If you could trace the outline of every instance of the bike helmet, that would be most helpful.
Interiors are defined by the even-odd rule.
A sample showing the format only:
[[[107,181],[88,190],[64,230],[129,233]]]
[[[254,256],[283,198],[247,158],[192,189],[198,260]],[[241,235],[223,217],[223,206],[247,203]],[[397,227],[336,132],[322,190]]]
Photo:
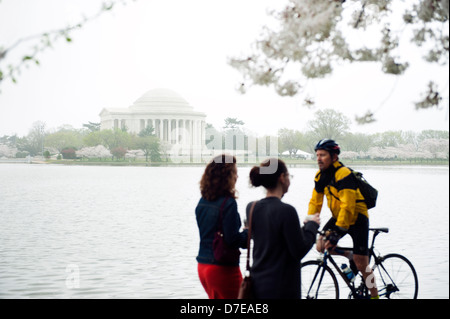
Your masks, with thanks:
[[[319,150],[325,150],[331,153],[335,153],[339,155],[340,153],[340,148],[339,146],[334,140],[330,139],[321,139],[317,144],[314,150],[316,151]]]

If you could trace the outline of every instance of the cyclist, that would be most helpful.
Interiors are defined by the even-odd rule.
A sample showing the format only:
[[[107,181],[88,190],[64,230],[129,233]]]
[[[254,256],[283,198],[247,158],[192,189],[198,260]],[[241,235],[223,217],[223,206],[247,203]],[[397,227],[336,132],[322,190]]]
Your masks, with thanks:
[[[346,256],[350,260],[350,264],[354,272],[361,271],[367,287],[368,287],[372,298],[378,298],[378,291],[375,284],[375,279],[372,270],[369,266],[368,247],[369,219],[367,207],[363,200],[365,200],[357,186],[356,180],[350,169],[346,167],[339,161],[340,147],[334,140],[328,139],[323,139],[317,143],[315,149],[319,170],[315,177],[315,185],[311,199],[309,203],[308,215],[313,215],[321,212],[324,195],[326,196],[328,206],[332,213],[332,217],[326,224],[323,229],[331,231],[327,237],[319,236],[317,243],[317,249],[322,252],[326,249],[333,254],[338,254]],[[353,242],[353,251],[343,251],[335,250],[338,240],[347,234],[351,235]]]

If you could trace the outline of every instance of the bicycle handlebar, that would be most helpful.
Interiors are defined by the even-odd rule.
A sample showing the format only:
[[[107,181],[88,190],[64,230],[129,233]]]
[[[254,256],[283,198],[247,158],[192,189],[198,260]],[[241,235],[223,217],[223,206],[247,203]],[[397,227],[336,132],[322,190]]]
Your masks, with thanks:
[[[385,227],[380,227],[382,228],[369,228],[369,231],[377,232],[378,233],[382,232],[385,233],[389,233],[389,228]],[[325,235],[325,234],[327,230],[325,230],[323,229],[317,232],[321,235]]]
[[[369,228],[369,231],[373,231],[374,233],[372,239],[372,243],[370,247],[368,248],[373,249],[375,240],[375,238],[381,233],[387,233],[389,232],[389,228],[385,227],[380,227],[382,228]],[[322,236],[327,237],[327,235],[326,233],[328,230],[321,229],[323,230],[317,232]],[[341,247],[338,248],[340,249],[347,250],[347,248]]]

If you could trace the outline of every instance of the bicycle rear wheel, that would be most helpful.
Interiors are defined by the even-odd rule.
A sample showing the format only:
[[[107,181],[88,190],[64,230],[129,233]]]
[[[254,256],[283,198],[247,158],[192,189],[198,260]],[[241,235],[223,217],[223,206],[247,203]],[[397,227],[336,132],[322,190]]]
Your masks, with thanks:
[[[330,267],[323,265],[321,261],[315,260],[311,260],[301,264],[301,299],[339,299],[339,289],[336,277]]]
[[[416,299],[418,294],[418,279],[417,274],[411,262],[405,257],[399,254],[389,254],[381,258],[381,261],[373,267],[377,285],[380,297],[391,299]]]

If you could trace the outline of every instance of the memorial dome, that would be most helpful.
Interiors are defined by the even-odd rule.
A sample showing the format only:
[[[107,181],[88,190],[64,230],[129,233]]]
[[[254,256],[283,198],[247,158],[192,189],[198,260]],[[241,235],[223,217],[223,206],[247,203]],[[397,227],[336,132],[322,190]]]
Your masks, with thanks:
[[[133,105],[130,108],[131,110],[136,111],[159,112],[169,112],[182,113],[191,112],[195,109],[180,95],[172,90],[168,89],[159,88],[148,91],[135,101]]]
[[[148,127],[152,125],[155,134],[161,141],[169,144],[190,145],[202,148],[205,142],[206,113],[196,111],[181,95],[169,89],[163,88],[149,90],[135,101],[132,105],[127,108],[105,108],[100,112],[101,122],[101,130],[111,129],[109,130],[121,129],[129,132],[138,134]]]

